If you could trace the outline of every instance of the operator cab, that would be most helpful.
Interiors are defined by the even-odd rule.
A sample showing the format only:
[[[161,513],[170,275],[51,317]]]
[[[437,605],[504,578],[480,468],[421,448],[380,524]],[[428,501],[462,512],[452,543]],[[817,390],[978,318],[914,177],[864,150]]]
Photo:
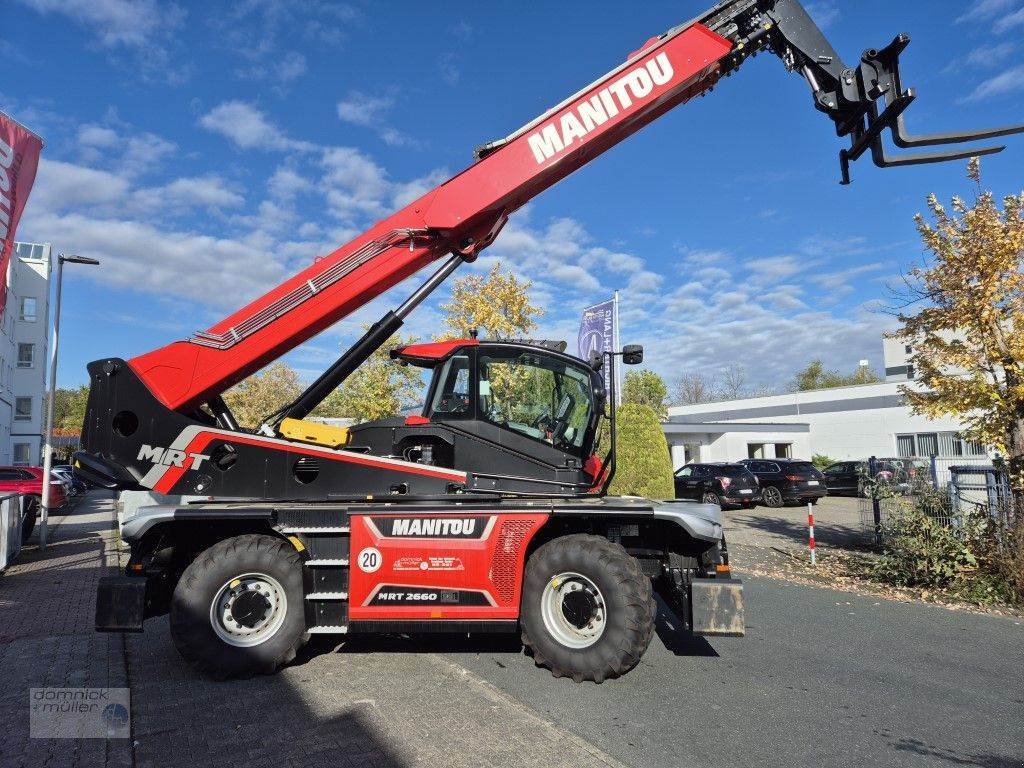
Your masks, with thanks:
[[[511,433],[504,443],[515,443],[520,438],[547,445],[583,460],[590,454],[605,398],[603,378],[587,363],[565,354],[565,342],[482,342],[470,339],[408,346],[391,351],[392,357],[404,363],[431,369],[433,374],[421,418],[434,422],[459,424],[465,429],[471,421],[480,421],[480,433],[495,438],[492,429],[497,428]]]
[[[604,415],[606,397],[603,376],[594,366],[565,353],[565,343],[461,340],[409,345],[391,351],[392,359],[432,371],[422,413],[351,426],[347,448],[422,463],[468,470],[468,490],[561,494],[580,494],[592,486],[601,464],[594,455],[600,420]]]

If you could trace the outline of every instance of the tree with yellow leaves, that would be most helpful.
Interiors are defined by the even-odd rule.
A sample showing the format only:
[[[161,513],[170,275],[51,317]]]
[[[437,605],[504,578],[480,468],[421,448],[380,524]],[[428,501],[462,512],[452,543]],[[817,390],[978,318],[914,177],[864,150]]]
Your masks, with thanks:
[[[390,358],[390,350],[413,343],[417,339],[396,334],[378,349],[313,411],[313,416],[351,418],[359,422],[376,420],[398,415],[402,410],[416,405],[422,401],[423,382],[421,369],[412,366],[401,365]]]
[[[235,416],[240,426],[250,429],[258,427],[264,418],[281,408],[295,399],[304,389],[296,372],[287,363],[277,362],[262,371],[252,375],[224,393],[224,400]]]
[[[455,280],[452,289],[452,300],[440,307],[446,312],[445,324],[450,328],[446,338],[467,338],[474,329],[479,329],[481,335],[490,338],[511,338],[525,335],[537,327],[536,318],[544,314],[542,309],[533,305],[529,297],[530,281],[519,281],[511,271],[503,271],[501,263],[496,262],[486,277],[482,275],[471,275]]]
[[[1001,208],[992,193],[981,189],[980,163],[976,157],[968,164],[968,175],[978,188],[972,205],[955,196],[948,211],[933,194],[927,199],[933,222],[918,214],[915,221],[931,261],[911,271],[907,281],[911,294],[907,306],[924,305],[916,314],[900,313],[901,329],[893,334],[913,345],[910,360],[921,388],[906,386],[901,389],[915,412],[930,417],[953,415],[965,424],[964,436],[992,447],[1005,455],[1016,497],[1024,501],[1024,270],[1024,194],[1004,197]]]

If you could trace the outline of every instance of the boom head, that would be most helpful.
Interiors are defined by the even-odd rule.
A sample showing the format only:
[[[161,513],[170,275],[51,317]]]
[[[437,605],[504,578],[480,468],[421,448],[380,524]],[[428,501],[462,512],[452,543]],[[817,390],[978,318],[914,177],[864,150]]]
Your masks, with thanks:
[[[865,50],[857,66],[847,66],[798,0],[729,0],[718,5],[696,21],[735,43],[733,51],[723,62],[722,74],[729,75],[751,56],[762,50],[768,50],[780,57],[788,70],[801,74],[811,87],[816,108],[834,121],[838,136],[850,138],[851,146],[839,152],[843,184],[850,184],[850,165],[870,150],[875,165],[884,168],[944,162],[997,153],[1006,148],[1002,145],[896,155],[890,154],[883,143],[883,133],[888,129],[896,146],[906,149],[979,141],[1024,132],[1024,124],[991,129],[924,135],[909,135],[904,120],[904,113],[917,97],[913,89],[904,89],[900,69],[900,56],[910,43],[909,35],[899,34],[885,48]]]

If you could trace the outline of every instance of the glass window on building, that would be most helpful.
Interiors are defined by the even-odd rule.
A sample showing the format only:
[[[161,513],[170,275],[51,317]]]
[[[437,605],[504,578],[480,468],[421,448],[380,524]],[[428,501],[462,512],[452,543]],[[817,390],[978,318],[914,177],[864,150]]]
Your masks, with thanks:
[[[917,435],[917,444],[918,456],[927,457],[938,455],[938,438],[934,432],[929,434],[921,434]]]
[[[985,455],[986,452],[984,446],[979,442],[966,440],[962,443],[964,444],[965,454],[969,456],[980,456]]]
[[[748,444],[748,458],[753,459],[761,459],[765,458],[765,445],[761,443],[757,444]]]
[[[31,443],[15,443],[13,446],[13,464],[21,466],[28,466],[31,462]]]
[[[36,322],[37,316],[37,301],[35,297],[23,297],[21,301],[21,320],[25,322]]]
[[[775,458],[792,458],[792,444],[775,444],[774,448],[775,450]]]
[[[946,432],[938,434],[938,442],[939,446],[938,455],[941,457],[958,457],[963,455],[963,446],[960,438],[956,433]]]
[[[18,353],[17,368],[32,368],[34,364],[34,344],[30,343],[18,343]]]
[[[32,397],[17,397],[15,400],[15,410],[14,419],[20,421],[31,420],[33,408]]]
[[[914,435],[901,435],[897,437],[897,455],[901,458],[908,458],[916,456]]]

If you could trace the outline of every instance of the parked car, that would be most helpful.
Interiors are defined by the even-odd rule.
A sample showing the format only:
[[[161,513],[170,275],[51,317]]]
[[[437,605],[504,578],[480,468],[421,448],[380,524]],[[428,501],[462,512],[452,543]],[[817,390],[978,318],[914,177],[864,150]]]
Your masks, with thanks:
[[[724,508],[730,506],[751,508],[761,500],[761,493],[756,476],[740,464],[733,463],[687,464],[675,473],[675,486],[676,498],[692,498],[719,505]]]
[[[74,473],[73,469],[70,465],[64,464],[54,465],[51,469],[52,473],[64,482],[69,495],[76,496],[86,492],[88,489],[88,485]]]
[[[875,459],[875,483],[888,486],[898,493],[911,493],[922,481],[929,482],[929,475],[927,466],[914,459],[884,457]],[[841,461],[831,465],[824,470],[825,481],[830,494],[839,495],[867,495],[869,485],[864,481],[871,475],[869,460]]]
[[[22,529],[22,540],[26,542],[34,528],[41,504],[43,475],[43,469],[39,467],[0,467],[0,495],[10,493],[18,493],[25,497],[23,502],[25,513]],[[55,509],[65,506],[67,499],[62,480],[50,479],[50,508]]]
[[[781,507],[788,503],[817,503],[819,499],[827,495],[824,475],[809,461],[794,459],[758,459],[746,459],[739,462],[756,475],[761,488],[762,502],[765,506],[775,508]]]

